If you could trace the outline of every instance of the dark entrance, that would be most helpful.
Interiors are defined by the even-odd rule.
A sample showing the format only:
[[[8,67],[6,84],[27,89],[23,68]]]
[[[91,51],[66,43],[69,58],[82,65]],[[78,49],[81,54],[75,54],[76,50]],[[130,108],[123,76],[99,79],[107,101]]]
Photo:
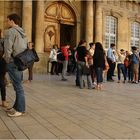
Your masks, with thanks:
[[[75,41],[76,39],[75,26],[72,25],[60,24],[60,45],[61,45],[67,42],[68,43],[70,44],[71,48],[74,48],[76,44],[75,42],[77,41]]]

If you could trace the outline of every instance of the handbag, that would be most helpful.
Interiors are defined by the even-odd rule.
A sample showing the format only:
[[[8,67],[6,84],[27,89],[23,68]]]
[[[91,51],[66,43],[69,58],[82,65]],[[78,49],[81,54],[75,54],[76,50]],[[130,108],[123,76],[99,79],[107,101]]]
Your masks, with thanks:
[[[36,51],[33,49],[29,49],[27,48],[26,50],[17,55],[13,57],[15,65],[17,66],[19,71],[22,71],[26,69],[31,66],[33,62],[38,62],[39,61],[39,57],[37,55]]]
[[[90,73],[90,68],[85,65],[83,68],[83,75],[89,75]]]
[[[33,48],[32,50],[35,58],[34,62],[38,62],[39,60],[39,58],[35,49]]]

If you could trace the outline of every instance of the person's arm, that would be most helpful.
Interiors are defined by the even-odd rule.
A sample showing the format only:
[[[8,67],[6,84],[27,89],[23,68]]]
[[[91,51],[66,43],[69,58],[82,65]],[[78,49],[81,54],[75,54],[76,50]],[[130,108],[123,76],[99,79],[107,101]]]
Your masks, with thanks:
[[[11,56],[13,52],[13,46],[15,38],[15,36],[13,36],[12,32],[9,30],[7,30],[5,34],[4,41],[4,59],[5,59],[7,63],[9,63]]]

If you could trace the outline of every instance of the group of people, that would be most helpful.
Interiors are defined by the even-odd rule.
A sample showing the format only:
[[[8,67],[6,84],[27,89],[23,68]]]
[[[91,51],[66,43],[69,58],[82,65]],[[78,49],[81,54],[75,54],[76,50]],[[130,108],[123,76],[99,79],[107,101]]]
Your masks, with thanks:
[[[122,82],[125,83],[127,79],[128,81],[129,82],[134,83],[138,83],[140,79],[140,70],[139,66],[140,60],[140,56],[138,52],[138,48],[134,46],[131,49],[131,53],[128,52],[123,49],[118,50],[117,51],[116,46],[113,42],[110,46],[106,52],[103,48],[102,44],[99,42],[93,43],[89,43],[89,47],[87,44],[85,40],[81,40],[76,48],[74,48],[73,55],[74,61],[72,62],[76,64],[76,86],[79,86],[79,88],[83,89],[85,85],[85,81],[84,77],[87,77],[87,85],[89,89],[94,89],[94,88],[98,89],[98,90],[102,88],[102,85],[103,81],[113,82],[114,81],[113,76],[115,76],[114,72],[116,68],[116,64],[117,66],[117,73],[118,83],[120,83],[121,81],[121,75],[123,75],[123,80]],[[61,66],[61,70],[58,72],[62,73],[62,80],[64,81],[68,80],[65,77],[67,71],[70,55],[68,55],[72,53],[69,53],[70,47],[69,45],[65,45],[61,47],[59,52],[57,47],[52,49],[50,53],[50,60],[52,64],[51,70],[51,74],[54,69],[55,64],[55,68],[59,66]],[[64,60],[60,60],[58,56],[59,53],[62,53],[64,56]],[[52,58],[52,54],[55,54],[55,63]]]
[[[72,65],[73,70],[71,70],[76,72],[76,85],[80,87],[82,89],[85,84],[85,82],[83,79],[83,75],[86,75],[87,77],[87,84],[89,89],[91,89],[95,88],[93,85],[93,84],[95,80],[95,76],[96,74],[97,84],[97,88],[101,90],[103,78],[102,75],[103,71],[105,68],[106,61],[105,54],[102,44],[99,42],[95,43],[90,43],[90,49],[88,50],[86,46],[87,46],[87,44],[85,40],[81,40],[76,48],[75,47],[73,51],[70,50],[70,45],[66,44],[61,46],[60,50],[57,50],[57,48],[55,44],[51,50],[49,58],[50,58],[50,62],[52,63],[51,72],[52,75],[55,67],[55,69],[61,66],[61,71],[58,71],[61,73],[62,77],[62,81],[66,81],[67,80],[66,75],[69,64],[71,61],[69,60],[71,57],[73,66]],[[64,58],[63,60],[59,58],[63,58],[62,57],[62,54]],[[73,56],[72,54],[71,52],[73,52]],[[61,53],[61,57],[60,56]],[[75,69],[77,70],[74,70]]]

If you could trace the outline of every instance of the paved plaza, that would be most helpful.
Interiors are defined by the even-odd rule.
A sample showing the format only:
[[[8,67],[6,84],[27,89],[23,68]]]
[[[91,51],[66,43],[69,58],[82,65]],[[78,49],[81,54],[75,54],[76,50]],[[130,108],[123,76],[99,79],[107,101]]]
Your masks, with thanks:
[[[68,78],[69,80],[65,82],[61,81],[59,76],[43,75],[34,75],[34,81],[31,83],[25,83],[24,86],[26,96],[26,100],[27,110],[26,115],[21,117],[13,118],[8,117],[5,111],[0,107],[0,139],[116,139],[136,139],[140,138],[140,84],[132,84],[126,83],[126,84],[114,82],[115,83],[108,82],[104,83],[104,87],[102,91],[84,89],[80,89],[75,86],[75,76],[69,76]],[[11,86],[7,88],[7,98],[11,106],[15,98],[13,88],[12,86]]]

